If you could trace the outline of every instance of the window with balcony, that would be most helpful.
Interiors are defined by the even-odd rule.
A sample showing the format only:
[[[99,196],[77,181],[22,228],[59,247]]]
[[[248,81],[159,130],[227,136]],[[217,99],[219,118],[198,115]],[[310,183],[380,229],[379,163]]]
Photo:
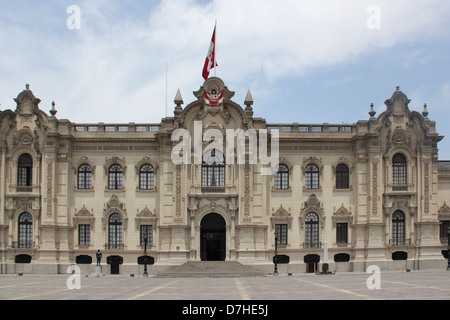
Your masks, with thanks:
[[[219,150],[213,149],[208,151],[203,155],[202,168],[202,189],[205,187],[209,187],[213,190],[217,189],[217,191],[224,189],[219,187],[225,187],[225,159],[223,154]]]
[[[122,218],[120,214],[117,213],[113,214],[109,217],[108,225],[109,229],[108,244],[108,248],[111,249],[121,249],[123,248],[122,239]]]
[[[319,218],[317,214],[312,212],[311,212],[307,214],[306,213],[305,222],[305,248],[318,248],[319,246]]]
[[[20,214],[18,221],[18,247],[21,248],[32,248],[33,245],[32,236],[33,219],[31,214],[27,212]]]
[[[394,245],[404,245],[405,243],[405,216],[403,212],[399,210],[398,210],[396,211],[395,211],[392,217],[392,240],[391,244]]]
[[[31,187],[32,185],[32,173],[33,161],[32,157],[28,154],[24,154],[19,157],[18,162],[18,180],[17,185],[20,187]]]
[[[402,186],[407,185],[407,162],[406,158],[403,154],[397,153],[393,158],[392,164],[393,172],[393,185],[396,186]]]

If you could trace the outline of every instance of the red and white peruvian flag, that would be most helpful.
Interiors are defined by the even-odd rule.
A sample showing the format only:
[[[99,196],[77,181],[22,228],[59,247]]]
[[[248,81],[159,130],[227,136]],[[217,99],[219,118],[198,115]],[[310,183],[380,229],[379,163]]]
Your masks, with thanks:
[[[205,62],[202,75],[205,80],[208,78],[211,69],[218,65],[217,64],[215,60],[215,42],[216,26],[215,26],[210,46]]]

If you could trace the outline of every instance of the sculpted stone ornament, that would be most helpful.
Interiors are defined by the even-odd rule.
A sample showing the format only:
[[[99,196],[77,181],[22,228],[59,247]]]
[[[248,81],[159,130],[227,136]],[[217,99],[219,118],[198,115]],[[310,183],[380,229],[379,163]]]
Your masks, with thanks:
[[[217,89],[213,89],[210,91],[205,91],[204,98],[206,104],[210,107],[219,107],[223,102],[223,92],[219,91],[215,90]]]

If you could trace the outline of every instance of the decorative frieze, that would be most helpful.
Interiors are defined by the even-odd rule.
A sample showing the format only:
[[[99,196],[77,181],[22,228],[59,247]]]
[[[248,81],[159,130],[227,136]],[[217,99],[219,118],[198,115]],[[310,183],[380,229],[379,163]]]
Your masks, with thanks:
[[[176,205],[176,216],[177,218],[181,217],[181,213],[182,209],[181,200],[182,197],[181,192],[182,187],[181,184],[181,175],[182,169],[181,165],[176,165],[176,195],[175,199]]]
[[[425,166],[425,171],[424,190],[424,212],[427,216],[430,212],[429,207],[429,202],[430,200],[429,195],[430,191],[429,172],[429,163],[426,163]]]
[[[378,208],[377,204],[378,194],[378,165],[377,163],[373,163],[373,171],[372,194],[372,213],[375,217],[378,213]]]
[[[53,200],[53,163],[49,163],[47,166],[47,216],[50,217],[52,216]]]

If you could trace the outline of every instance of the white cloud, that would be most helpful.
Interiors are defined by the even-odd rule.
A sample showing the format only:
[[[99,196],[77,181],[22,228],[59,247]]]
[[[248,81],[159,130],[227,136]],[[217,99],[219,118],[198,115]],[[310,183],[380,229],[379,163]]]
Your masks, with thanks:
[[[38,28],[31,32],[17,21],[6,29],[0,19],[0,42],[10,44],[0,55],[0,68],[6,76],[0,79],[2,110],[6,106],[14,109],[11,95],[18,93],[26,82],[31,82],[34,93],[43,100],[43,110],[50,109],[51,100],[56,100],[60,117],[79,122],[125,122],[132,121],[158,122],[165,114],[165,66],[167,61],[169,70],[169,112],[171,112],[176,91],[180,87],[186,104],[195,98],[190,94],[202,84],[201,72],[215,21],[218,20],[217,51],[219,65],[218,76],[222,77],[232,90],[238,90],[236,101],[241,104],[248,88],[259,88],[262,63],[264,66],[264,80],[268,88],[282,79],[306,74],[315,68],[356,63],[361,55],[367,55],[376,49],[441,35],[449,25],[443,21],[449,16],[450,5],[448,0],[417,0],[413,6],[409,0],[390,1],[332,0],[309,1],[289,0],[272,1],[254,0],[215,0],[204,4],[194,1],[162,0],[144,20],[141,13],[128,12],[126,5],[104,1],[86,1],[81,4],[82,28],[78,31],[61,30],[58,34],[46,34]],[[381,8],[381,30],[367,29],[367,7],[373,4]]]
[[[442,85],[441,90],[441,96],[445,99],[450,100],[450,83],[446,83]]]

